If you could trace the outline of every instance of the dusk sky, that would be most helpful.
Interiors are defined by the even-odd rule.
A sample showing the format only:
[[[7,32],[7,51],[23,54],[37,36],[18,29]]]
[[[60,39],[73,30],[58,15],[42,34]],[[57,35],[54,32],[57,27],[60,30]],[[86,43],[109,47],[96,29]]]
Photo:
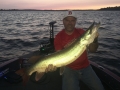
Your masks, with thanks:
[[[0,9],[34,9],[47,10],[45,9],[49,10],[51,9],[54,10],[69,9],[98,9],[108,7],[120,6],[120,0],[0,0]]]

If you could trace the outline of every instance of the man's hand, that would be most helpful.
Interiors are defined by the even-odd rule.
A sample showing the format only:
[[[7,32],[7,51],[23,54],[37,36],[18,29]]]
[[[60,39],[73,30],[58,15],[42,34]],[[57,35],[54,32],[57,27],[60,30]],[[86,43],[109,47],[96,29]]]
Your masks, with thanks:
[[[93,44],[92,42],[89,46],[89,51],[94,53],[95,52],[97,51],[98,45],[98,39],[99,33],[97,31],[96,36],[93,42]]]
[[[55,66],[52,65],[54,64],[49,64],[45,71],[47,74],[47,72],[51,72],[56,71],[57,67]]]
[[[98,42],[98,38],[99,34],[97,31],[96,36],[93,42],[93,43],[97,43]]]

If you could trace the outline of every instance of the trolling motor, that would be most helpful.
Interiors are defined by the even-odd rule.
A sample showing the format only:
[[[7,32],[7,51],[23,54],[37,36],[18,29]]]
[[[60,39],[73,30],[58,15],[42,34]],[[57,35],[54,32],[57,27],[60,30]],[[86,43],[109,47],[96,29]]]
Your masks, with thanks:
[[[49,23],[50,27],[50,37],[49,41],[45,41],[41,42],[40,47],[40,52],[43,53],[47,54],[50,53],[54,52],[54,25],[56,22],[57,21],[53,21]]]
[[[49,23],[50,27],[50,43],[54,45],[54,33],[53,28],[54,30],[54,25],[56,22],[57,21],[53,21]]]

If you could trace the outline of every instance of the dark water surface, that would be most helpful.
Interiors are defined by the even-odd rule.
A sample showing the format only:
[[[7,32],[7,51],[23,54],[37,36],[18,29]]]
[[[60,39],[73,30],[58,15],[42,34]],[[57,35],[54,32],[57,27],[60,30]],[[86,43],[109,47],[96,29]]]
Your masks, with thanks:
[[[16,57],[22,56],[23,54],[27,54],[31,52],[39,49],[39,45],[41,41],[49,38],[49,22],[52,21],[56,21],[55,28],[54,27],[55,36],[63,27],[62,21],[63,11],[0,11],[0,62],[6,61]],[[78,19],[76,27],[80,27],[85,29],[89,27],[92,23],[93,21],[100,22],[101,22],[101,25],[99,31],[99,47],[97,53],[89,53],[88,55],[90,60],[94,61],[99,64],[111,70],[119,75],[120,75],[120,11],[77,11],[76,10]]]

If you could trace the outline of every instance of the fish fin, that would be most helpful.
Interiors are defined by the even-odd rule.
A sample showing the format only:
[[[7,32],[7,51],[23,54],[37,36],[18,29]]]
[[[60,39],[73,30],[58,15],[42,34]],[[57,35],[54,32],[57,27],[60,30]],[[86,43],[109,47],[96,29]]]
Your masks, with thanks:
[[[22,77],[23,81],[23,85],[26,85],[29,80],[30,76],[25,73]]]
[[[40,72],[36,72],[35,79],[37,81],[41,79],[45,73],[46,72],[42,72],[38,73]]]
[[[22,69],[17,70],[15,73],[21,76],[22,76],[23,84],[24,85],[26,85],[28,81],[30,76],[28,74],[27,76],[26,69],[24,68],[20,68]]]
[[[64,72],[65,67],[61,67],[60,70],[60,74],[61,76]]]
[[[89,45],[86,45],[86,49],[88,52],[89,48]]]
[[[33,56],[29,58],[28,63],[32,64],[38,61],[40,57],[41,59],[41,56],[39,55],[35,55],[37,56]]]

